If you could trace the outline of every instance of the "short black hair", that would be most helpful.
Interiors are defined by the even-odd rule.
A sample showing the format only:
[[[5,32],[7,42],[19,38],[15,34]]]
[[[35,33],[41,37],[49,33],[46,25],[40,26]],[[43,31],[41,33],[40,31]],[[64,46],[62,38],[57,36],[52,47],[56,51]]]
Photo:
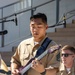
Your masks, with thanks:
[[[74,53],[75,55],[75,48],[74,47],[69,45],[65,45],[61,50],[68,50]]]
[[[41,18],[44,23],[47,23],[47,16],[43,13],[38,13],[36,14],[31,16],[30,19],[31,21],[34,17],[34,19]]]

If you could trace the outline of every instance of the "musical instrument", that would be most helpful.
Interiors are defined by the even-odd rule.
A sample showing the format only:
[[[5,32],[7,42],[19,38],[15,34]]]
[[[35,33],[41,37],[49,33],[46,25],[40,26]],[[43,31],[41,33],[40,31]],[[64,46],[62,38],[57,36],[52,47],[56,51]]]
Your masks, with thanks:
[[[37,57],[38,60],[42,59],[46,54],[51,53],[55,51],[60,49],[61,47],[61,45],[56,45],[49,48],[49,49],[44,51],[41,55]],[[31,68],[31,64],[33,63],[29,62],[31,63],[26,66],[21,70],[20,71],[20,75],[25,75],[25,73]]]

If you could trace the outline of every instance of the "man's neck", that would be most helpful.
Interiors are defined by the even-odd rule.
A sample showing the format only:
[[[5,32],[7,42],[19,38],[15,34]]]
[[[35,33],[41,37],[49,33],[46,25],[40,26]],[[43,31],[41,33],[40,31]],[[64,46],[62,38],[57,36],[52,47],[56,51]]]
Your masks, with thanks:
[[[40,42],[46,37],[43,37],[39,38],[34,38],[35,43],[36,42]]]

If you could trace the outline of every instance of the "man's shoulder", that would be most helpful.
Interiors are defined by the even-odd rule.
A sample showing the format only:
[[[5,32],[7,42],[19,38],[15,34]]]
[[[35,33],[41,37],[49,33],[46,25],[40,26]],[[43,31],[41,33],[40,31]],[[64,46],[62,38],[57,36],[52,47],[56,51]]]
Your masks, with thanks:
[[[20,44],[24,44],[22,43],[27,44],[33,41],[33,37],[26,39],[21,42]]]

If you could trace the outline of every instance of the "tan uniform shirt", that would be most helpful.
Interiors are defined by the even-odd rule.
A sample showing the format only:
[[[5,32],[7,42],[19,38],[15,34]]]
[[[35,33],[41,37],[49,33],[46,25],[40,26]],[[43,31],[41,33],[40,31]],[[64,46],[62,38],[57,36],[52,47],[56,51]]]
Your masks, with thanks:
[[[73,65],[74,66],[70,69],[71,70],[67,72],[67,71],[63,63],[60,63],[59,73],[58,71],[57,75],[75,75],[75,61]]]
[[[21,42],[18,47],[16,51],[11,60],[12,63],[15,63],[22,66],[25,66],[30,59],[35,56],[36,53],[38,48],[39,48],[39,45],[34,45],[34,41],[33,38],[34,37],[30,38]],[[50,53],[48,54],[40,60],[45,67],[49,67],[50,65],[54,66],[54,64],[56,68],[57,66],[57,64],[58,60],[57,62],[56,57],[59,51],[58,50],[53,53],[51,55]],[[39,75],[41,74],[37,72],[31,68],[32,69],[29,69],[26,75]],[[48,49],[50,46],[49,44]],[[41,41],[40,45],[42,43]]]

